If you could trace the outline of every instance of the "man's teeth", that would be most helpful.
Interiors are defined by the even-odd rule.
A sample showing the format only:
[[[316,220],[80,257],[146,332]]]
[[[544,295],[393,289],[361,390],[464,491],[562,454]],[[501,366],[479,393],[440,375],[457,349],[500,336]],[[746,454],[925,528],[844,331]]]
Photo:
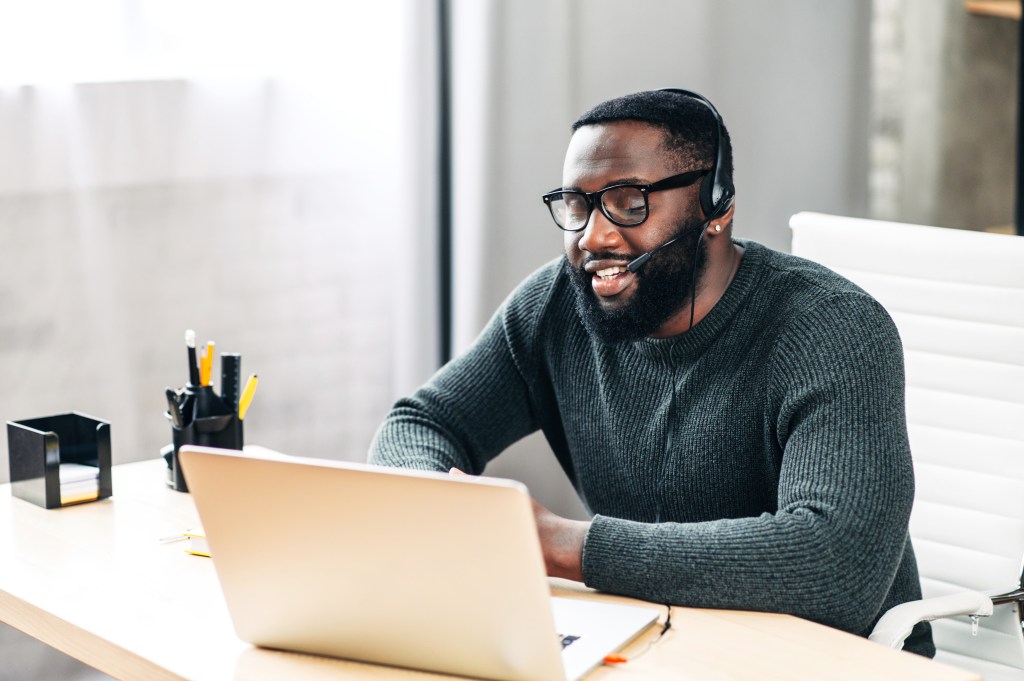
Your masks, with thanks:
[[[596,271],[596,276],[604,278],[608,277],[612,277],[616,275],[627,271],[625,267],[620,266],[616,266]]]

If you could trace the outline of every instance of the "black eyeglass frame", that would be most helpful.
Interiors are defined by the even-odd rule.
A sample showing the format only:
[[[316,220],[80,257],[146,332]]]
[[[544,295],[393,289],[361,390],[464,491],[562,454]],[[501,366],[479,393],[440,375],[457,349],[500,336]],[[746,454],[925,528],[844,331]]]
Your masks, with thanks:
[[[594,192],[584,192],[576,190],[557,189],[543,194],[541,198],[548,207],[553,220],[558,227],[564,231],[573,232],[579,232],[585,228],[596,205],[607,219],[618,227],[634,227],[643,224],[650,216],[649,193],[693,185],[709,173],[711,169],[700,169],[671,176],[650,184],[638,184],[626,183],[609,186]],[[606,209],[603,202],[603,196],[606,192],[623,188],[631,188],[639,190],[644,199],[644,216],[640,221],[633,223],[624,223],[617,220]],[[564,193],[582,196],[588,207],[587,215],[589,219],[584,222],[583,226],[576,229],[567,228],[559,222],[554,209],[553,202],[563,197]]]

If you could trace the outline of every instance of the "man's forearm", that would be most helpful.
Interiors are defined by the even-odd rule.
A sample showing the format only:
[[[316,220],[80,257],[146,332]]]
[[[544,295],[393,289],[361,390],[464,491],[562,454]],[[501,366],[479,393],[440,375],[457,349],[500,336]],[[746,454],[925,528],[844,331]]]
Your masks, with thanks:
[[[547,573],[551,576],[569,579],[582,582],[582,551],[586,535],[590,525],[589,521],[579,521],[567,519],[553,513],[534,500],[533,502],[537,528],[544,557]]]

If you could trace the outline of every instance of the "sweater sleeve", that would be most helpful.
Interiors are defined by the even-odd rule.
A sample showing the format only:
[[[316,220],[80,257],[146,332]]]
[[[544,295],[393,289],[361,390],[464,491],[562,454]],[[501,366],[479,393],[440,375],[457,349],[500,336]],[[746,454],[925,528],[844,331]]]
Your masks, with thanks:
[[[913,495],[913,475],[905,422],[903,354],[898,334],[886,312],[865,294],[844,293],[827,297],[780,333],[774,350],[768,394],[749,397],[768,401],[766,429],[781,450],[776,511],[758,516],[691,523],[642,523],[600,516],[595,518],[584,543],[583,570],[586,583],[596,588],[656,601],[695,606],[786,612],[856,633],[865,633],[876,620],[903,558]]]
[[[370,450],[369,462],[381,465],[443,471],[456,467],[470,474],[481,474],[487,463],[514,442],[538,429],[536,409],[531,399],[530,380],[534,360],[530,351],[555,268],[549,265],[528,278],[505,302],[467,352],[444,366],[416,393],[397,402],[376,434]]]

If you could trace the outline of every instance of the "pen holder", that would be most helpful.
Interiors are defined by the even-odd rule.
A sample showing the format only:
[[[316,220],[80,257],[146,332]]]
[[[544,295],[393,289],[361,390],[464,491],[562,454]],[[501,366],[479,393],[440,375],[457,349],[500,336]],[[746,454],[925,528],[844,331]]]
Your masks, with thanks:
[[[110,423],[83,414],[72,412],[52,416],[7,422],[10,476],[12,495],[49,509],[106,498],[112,496]],[[74,476],[67,465],[63,483],[61,464],[77,464]],[[95,479],[91,474],[84,466],[96,467]]]
[[[213,390],[212,386],[186,386],[182,402],[185,419],[181,427],[176,427],[169,411],[164,413],[171,423],[172,435],[172,444],[165,446],[161,451],[167,463],[167,485],[176,491],[189,492],[179,464],[178,455],[181,445],[192,445],[241,450],[243,446],[243,422],[233,407],[223,401]]]

